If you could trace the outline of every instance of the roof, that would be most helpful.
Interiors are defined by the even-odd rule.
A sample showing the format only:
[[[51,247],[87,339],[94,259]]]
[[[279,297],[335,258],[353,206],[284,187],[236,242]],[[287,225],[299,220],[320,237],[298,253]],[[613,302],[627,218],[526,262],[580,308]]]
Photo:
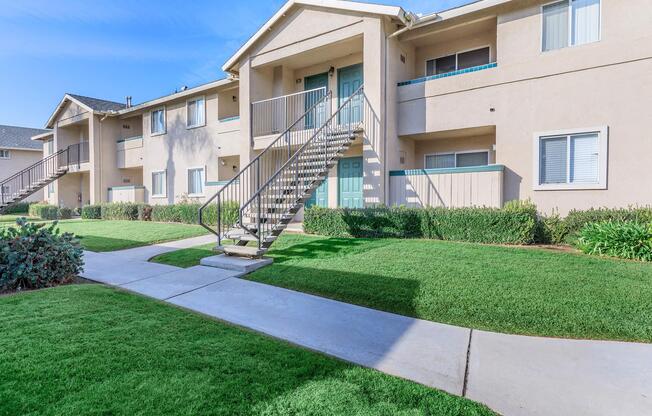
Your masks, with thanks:
[[[84,96],[73,94],[65,94],[75,99],[85,105],[89,107],[91,110],[101,112],[107,112],[118,111],[126,108],[126,104],[112,101],[105,100]]]
[[[341,0],[290,0],[282,6],[283,7],[259,29],[221,68],[227,73],[232,67],[248,49],[267,32],[277,22],[282,19],[293,6],[298,5],[320,7],[355,12],[365,13],[388,16],[399,20],[407,25],[410,19],[409,14],[404,11],[401,7],[395,6],[389,6]]]
[[[42,150],[42,144],[31,140],[31,137],[49,132],[49,130],[12,126],[4,125],[0,125],[0,148],[35,150]]]
[[[476,0],[469,3],[441,11],[427,15],[419,16],[417,20],[412,27],[414,29],[427,25],[437,23],[487,9],[493,7],[502,5],[513,1],[515,0]]]

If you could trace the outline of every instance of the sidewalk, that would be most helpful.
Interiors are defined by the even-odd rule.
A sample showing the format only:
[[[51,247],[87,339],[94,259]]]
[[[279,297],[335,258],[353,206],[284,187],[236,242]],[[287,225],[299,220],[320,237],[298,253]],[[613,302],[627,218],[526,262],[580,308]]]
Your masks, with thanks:
[[[199,266],[186,269],[132,260],[166,248],[127,250],[132,257],[123,256],[118,252],[104,254],[87,253],[84,277],[139,293],[216,318],[252,329],[302,346],[484,403],[504,416],[538,415],[652,415],[652,344],[555,339],[499,334],[445,325],[374,310],[237,278],[237,272]],[[120,267],[116,267],[116,257],[120,258]]]

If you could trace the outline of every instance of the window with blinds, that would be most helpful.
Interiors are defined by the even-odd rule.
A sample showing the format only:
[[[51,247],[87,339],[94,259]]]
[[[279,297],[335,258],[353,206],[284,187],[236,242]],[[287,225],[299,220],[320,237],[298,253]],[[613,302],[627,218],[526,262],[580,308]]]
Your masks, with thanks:
[[[204,168],[193,168],[188,170],[188,194],[192,196],[193,195],[204,195]]]
[[[542,7],[542,50],[547,51],[594,42],[600,40],[600,15],[601,11],[600,0],[564,0],[559,2],[546,5]]]
[[[425,169],[438,169],[462,167],[466,167],[483,166],[488,165],[489,159],[489,151],[480,151],[478,152],[473,152],[451,153],[427,155],[425,157]]]
[[[166,197],[166,171],[159,171],[157,172],[152,172],[152,196],[157,197]]]
[[[600,135],[596,132],[563,136],[541,137],[539,144],[539,181],[540,185],[553,184],[595,184],[599,183],[600,156],[599,152],[600,144]]]

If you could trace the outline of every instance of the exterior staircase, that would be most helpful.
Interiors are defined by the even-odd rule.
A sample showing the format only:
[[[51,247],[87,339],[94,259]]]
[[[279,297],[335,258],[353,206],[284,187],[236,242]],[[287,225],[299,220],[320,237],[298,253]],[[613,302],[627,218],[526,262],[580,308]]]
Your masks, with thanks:
[[[0,182],[0,214],[13,205],[23,200],[68,173],[70,167],[74,165],[78,166],[82,163],[88,161],[88,150],[87,143],[77,143],[48,156],[36,163],[5,179]]]
[[[334,167],[355,139],[364,132],[365,109],[367,104],[362,86],[338,107],[334,113],[330,112],[330,94],[326,94],[316,102],[284,132],[200,208],[200,223],[218,237],[217,249],[228,255],[255,258],[261,257],[280,235],[316,189],[327,179],[329,170]]]

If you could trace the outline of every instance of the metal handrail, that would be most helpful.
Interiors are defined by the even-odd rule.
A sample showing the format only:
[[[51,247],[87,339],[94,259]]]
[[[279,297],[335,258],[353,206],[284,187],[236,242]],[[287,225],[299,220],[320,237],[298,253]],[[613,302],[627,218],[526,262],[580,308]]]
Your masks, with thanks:
[[[271,151],[280,149],[279,145],[283,139],[286,141],[288,149],[288,157],[290,156],[291,150],[291,142],[289,135],[294,128],[309,114],[313,114],[318,107],[327,103],[331,96],[331,92],[327,92],[323,97],[316,102],[308,109],[288,127],[270,144],[258,155],[253,159],[243,168],[219,190],[202,205],[199,210],[199,224],[204,228],[218,237],[218,244],[221,240],[221,195],[232,185],[239,181],[246,185],[246,181],[241,180],[246,173],[253,170],[254,164],[259,164],[261,159]],[[204,212],[209,205],[217,198],[217,224],[216,226],[217,232],[212,229],[204,220]],[[239,222],[242,223],[242,217],[239,215]]]
[[[297,119],[301,120],[308,107],[314,102],[317,102],[327,94],[327,87],[320,87],[295,93],[258,101],[250,104],[251,140],[255,137],[265,136],[279,133],[285,130],[289,123]]]
[[[284,95],[279,97],[275,97],[252,102],[252,105],[268,102],[294,96],[301,95],[305,95],[305,94],[321,90],[326,90],[326,87],[318,87],[320,88],[309,89],[311,90],[306,90],[290,94]]]

